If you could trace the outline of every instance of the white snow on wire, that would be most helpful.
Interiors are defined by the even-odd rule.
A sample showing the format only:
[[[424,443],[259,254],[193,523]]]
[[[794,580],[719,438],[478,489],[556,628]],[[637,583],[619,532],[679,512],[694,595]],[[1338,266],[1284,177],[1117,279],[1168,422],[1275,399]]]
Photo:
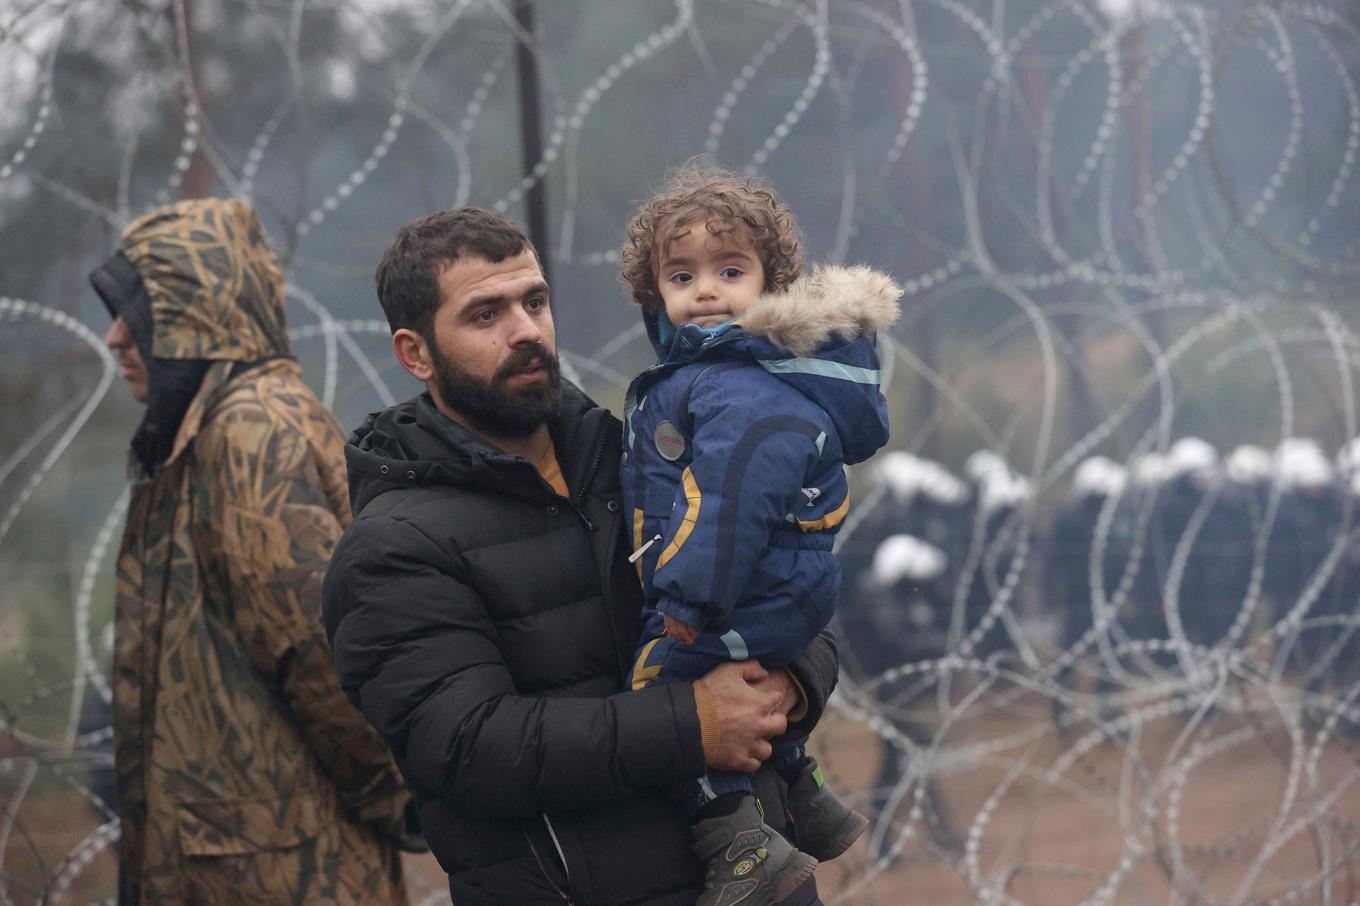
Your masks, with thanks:
[[[1084,461],[1077,469],[1073,479],[1072,492],[1074,496],[1083,497],[1090,496],[1107,497],[1120,495],[1127,484],[1128,478],[1127,469],[1105,456],[1094,456]]]
[[[942,575],[948,563],[947,555],[939,548],[911,535],[900,534],[891,536],[879,544],[874,553],[871,569],[872,580],[881,587],[889,587],[904,579],[920,582],[929,582]]]
[[[1133,14],[1135,7],[1135,0],[1098,0],[1099,11],[1112,21],[1122,21]]]
[[[964,466],[964,473],[967,478],[975,483],[982,484],[991,476],[1001,475],[1009,476],[1010,470],[1004,458],[990,450],[983,449],[975,452],[968,457]]]
[[[999,509],[1016,507],[1032,497],[1032,489],[1029,481],[1022,477],[1008,473],[996,474],[983,481],[980,496],[980,505],[985,512],[992,512]]]
[[[1241,445],[1234,449],[1227,459],[1225,469],[1228,480],[1240,484],[1257,484],[1269,481],[1273,470],[1271,455],[1263,448],[1253,445]]]
[[[1032,489],[1028,480],[1014,474],[1004,459],[993,451],[984,449],[972,453],[965,462],[964,474],[978,486],[979,505],[987,512],[1018,505],[1032,496]]]
[[[1169,477],[1174,478],[1189,475],[1199,477],[1211,476],[1218,466],[1218,453],[1210,443],[1198,437],[1187,436],[1174,443],[1167,454],[1167,461]]]
[[[947,504],[959,504],[968,499],[970,492],[967,485],[941,465],[932,461],[925,461],[925,480],[922,486],[922,493],[936,502]]]
[[[1320,444],[1311,438],[1291,437],[1280,442],[1274,454],[1274,468],[1276,480],[1286,488],[1319,488],[1334,481],[1335,473]]]
[[[1343,445],[1338,452],[1336,458],[1336,468],[1341,473],[1347,475],[1360,471],[1360,438],[1355,438]]]
[[[919,494],[937,502],[948,504],[957,504],[967,500],[969,493],[967,485],[938,463],[918,457],[904,451],[892,451],[878,457],[873,468],[874,477],[878,483],[886,484],[896,501],[900,503],[909,503]]]
[[[1130,471],[1132,483],[1138,487],[1146,488],[1166,481],[1170,474],[1169,464],[1166,456],[1152,451],[1135,457],[1131,464]]]

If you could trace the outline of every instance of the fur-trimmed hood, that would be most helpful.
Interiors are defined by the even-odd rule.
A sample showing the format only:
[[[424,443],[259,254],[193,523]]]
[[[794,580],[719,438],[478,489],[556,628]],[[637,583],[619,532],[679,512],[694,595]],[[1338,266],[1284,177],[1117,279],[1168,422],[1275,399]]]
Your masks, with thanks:
[[[903,291],[890,276],[864,265],[844,266],[819,266],[783,291],[762,295],[742,317],[731,324],[750,334],[763,337],[775,346],[796,356],[805,356],[835,338],[846,341],[885,330],[898,319]],[[665,362],[675,343],[663,343],[660,338],[659,314],[643,313],[644,323],[660,361]]]
[[[710,330],[691,324],[679,325],[667,344],[660,341],[659,316],[644,314],[644,322],[661,361],[634,384],[638,392],[653,379],[700,360],[749,362],[797,389],[829,414],[840,434],[848,464],[864,460],[885,443],[888,435],[886,404],[882,395],[875,333],[887,328],[899,317],[901,289],[887,275],[867,267],[818,267],[783,292],[761,296],[740,319]]]
[[[749,333],[766,337],[775,345],[797,356],[806,356],[834,338],[848,340],[885,330],[897,320],[900,314],[899,300],[903,291],[888,275],[863,265],[848,267],[820,266],[781,293],[763,295],[737,323]]]

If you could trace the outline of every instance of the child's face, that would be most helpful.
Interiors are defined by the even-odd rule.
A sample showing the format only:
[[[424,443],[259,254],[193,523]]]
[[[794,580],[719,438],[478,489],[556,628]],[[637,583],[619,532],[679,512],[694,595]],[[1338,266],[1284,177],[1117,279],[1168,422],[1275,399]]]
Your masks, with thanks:
[[[657,280],[667,315],[673,324],[693,323],[703,327],[711,327],[741,316],[763,292],[765,281],[764,269],[747,232],[742,227],[733,228],[719,221],[689,223],[671,233],[670,241],[664,245]]]

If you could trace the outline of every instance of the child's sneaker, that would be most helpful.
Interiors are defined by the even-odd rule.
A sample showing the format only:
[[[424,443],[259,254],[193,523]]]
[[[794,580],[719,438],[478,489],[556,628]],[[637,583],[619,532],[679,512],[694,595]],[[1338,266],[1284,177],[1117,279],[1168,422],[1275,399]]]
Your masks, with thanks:
[[[866,830],[869,822],[865,816],[846,806],[825,783],[822,772],[815,760],[809,756],[801,774],[789,787],[789,808],[796,830],[796,837],[800,849],[821,861],[829,861],[844,853]]]
[[[764,823],[753,796],[747,795],[733,814],[701,820],[693,827],[693,851],[705,864],[705,889],[695,906],[765,906],[782,901],[813,876],[817,863],[815,858],[796,849]]]

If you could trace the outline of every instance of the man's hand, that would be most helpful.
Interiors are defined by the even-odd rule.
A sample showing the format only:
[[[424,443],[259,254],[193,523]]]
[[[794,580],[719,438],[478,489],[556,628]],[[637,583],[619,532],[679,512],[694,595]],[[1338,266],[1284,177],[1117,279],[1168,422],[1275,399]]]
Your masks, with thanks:
[[[772,753],[770,738],[782,734],[787,726],[786,716],[778,709],[783,695],[774,689],[760,689],[753,686],[768,679],[768,673],[757,661],[725,662],[707,673],[701,680],[715,702],[720,730],[718,751],[708,762],[708,768],[753,773]]]
[[[663,612],[663,623],[666,635],[670,636],[685,645],[692,645],[696,639],[698,634],[693,627]]]
[[[755,688],[762,690],[775,692],[781,696],[777,710],[787,716],[801,701],[801,695],[798,690],[797,686],[786,668],[775,668],[769,670],[765,679],[752,683]]]

